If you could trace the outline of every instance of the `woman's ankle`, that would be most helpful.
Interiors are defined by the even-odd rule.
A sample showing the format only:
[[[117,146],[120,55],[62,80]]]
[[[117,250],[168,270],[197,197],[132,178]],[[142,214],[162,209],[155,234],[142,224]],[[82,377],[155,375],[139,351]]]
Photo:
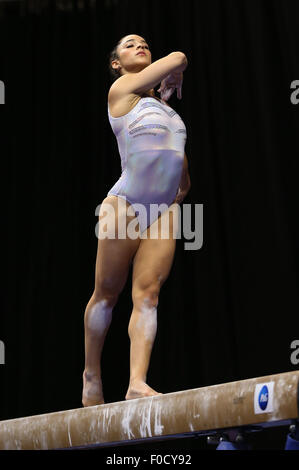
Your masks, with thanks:
[[[100,381],[101,379],[101,375],[100,371],[96,370],[86,369],[84,369],[83,375],[85,379],[85,380],[90,381]]]
[[[140,376],[134,376],[136,377],[131,377],[129,383],[130,381],[130,385],[131,384],[138,382],[137,383],[143,382],[141,383],[146,383],[146,377]]]

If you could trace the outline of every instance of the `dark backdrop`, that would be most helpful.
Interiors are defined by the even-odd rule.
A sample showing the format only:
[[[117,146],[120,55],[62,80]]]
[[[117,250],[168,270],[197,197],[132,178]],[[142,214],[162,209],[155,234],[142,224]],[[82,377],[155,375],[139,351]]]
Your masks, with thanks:
[[[298,367],[290,361],[292,340],[298,339],[298,245],[297,206],[299,106],[291,103],[291,81],[298,79],[299,5],[296,1],[215,0],[203,1],[113,0],[100,2],[12,2],[0,4],[0,78],[5,84],[5,105],[1,107],[1,150],[3,189],[2,247],[3,273],[0,338],[5,344],[5,365],[0,365],[0,420],[81,407],[82,377],[84,365],[84,309],[93,291],[97,239],[95,233],[96,209],[120,175],[120,161],[116,141],[107,117],[107,94],[111,84],[108,68],[108,54],[123,35],[135,33],[144,36],[150,44],[153,61],[179,49],[186,54],[189,63],[184,75],[183,98],[180,102],[173,94],[169,102],[186,123],[188,137],[186,145],[192,188],[184,202],[203,205],[203,246],[197,251],[184,250],[185,240],[178,240],[174,263],[168,279],[161,290],[158,311],[158,330],[148,375],[148,385],[165,393],[294,370]],[[102,356],[105,402],[124,400],[129,378],[129,340],[127,329],[132,308],[131,273],[116,307]]]

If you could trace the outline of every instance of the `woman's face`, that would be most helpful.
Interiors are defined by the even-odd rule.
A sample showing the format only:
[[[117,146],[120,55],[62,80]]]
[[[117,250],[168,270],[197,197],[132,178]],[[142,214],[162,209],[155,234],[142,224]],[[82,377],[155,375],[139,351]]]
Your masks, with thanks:
[[[138,72],[142,70],[146,67],[151,64],[151,53],[148,45],[146,41],[141,37],[137,35],[129,35],[122,39],[120,44],[118,45],[117,49],[119,60],[117,61],[113,61],[112,64],[116,65],[116,69],[121,66],[120,72],[123,76],[126,73],[134,73]],[[142,52],[145,54],[138,54]]]

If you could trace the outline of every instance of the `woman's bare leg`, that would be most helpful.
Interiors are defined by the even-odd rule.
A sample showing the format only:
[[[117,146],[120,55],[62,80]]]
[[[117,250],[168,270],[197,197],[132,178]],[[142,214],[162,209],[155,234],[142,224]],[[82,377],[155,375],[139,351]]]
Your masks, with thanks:
[[[138,302],[135,301],[135,305],[133,309],[129,324],[129,335],[131,343],[130,356],[130,378],[129,387],[125,398],[128,400],[145,396],[159,395],[160,394],[146,384],[146,379],[152,350],[157,330],[157,310],[154,299],[149,295]]]
[[[176,226],[173,217],[170,213],[169,228],[169,239],[149,239],[142,239],[135,256],[133,266],[132,297],[134,306],[130,320],[128,330],[131,343],[130,358],[130,380],[128,390],[126,396],[126,400],[147,396],[157,395],[160,394],[146,384],[146,379],[152,350],[157,330],[157,314],[158,298],[161,286],[168,277],[172,264],[175,252],[176,240],[173,236]],[[156,227],[161,237],[160,222],[156,221]],[[174,207],[174,217],[177,217],[177,211]],[[160,218],[166,217],[166,214]]]
[[[83,375],[83,391],[82,402],[84,406],[90,406],[104,403],[104,398],[102,389],[101,372],[101,357],[105,339],[108,330],[112,319],[112,312],[114,303],[103,297],[102,299],[93,295],[90,300],[86,308],[84,317],[85,331],[85,367]]]
[[[126,282],[131,261],[135,254],[140,242],[139,238],[134,240],[129,238],[123,239],[114,239],[106,238],[98,240],[98,247],[96,263],[95,288],[93,295],[87,305],[84,316],[85,334],[85,368],[83,374],[83,381],[82,404],[85,406],[91,406],[104,403],[101,375],[101,356],[104,343],[112,318],[113,308]],[[117,197],[110,196],[102,202],[108,202],[112,204],[115,210],[115,216],[116,220],[115,224],[116,234],[119,220],[118,218],[126,217],[126,225],[136,216],[128,216],[122,213],[118,213]],[[104,216],[100,213],[99,220]]]

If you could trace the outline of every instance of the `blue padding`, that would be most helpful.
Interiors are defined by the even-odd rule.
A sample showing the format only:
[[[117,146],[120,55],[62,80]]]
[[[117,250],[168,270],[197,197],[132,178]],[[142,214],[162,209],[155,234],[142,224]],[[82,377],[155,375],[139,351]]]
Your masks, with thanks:
[[[287,436],[287,438],[285,448],[285,450],[299,450],[299,440],[293,439],[289,433]]]
[[[223,440],[223,441],[220,442],[216,449],[217,450],[250,450],[250,447],[245,443],[235,443],[228,441]]]

